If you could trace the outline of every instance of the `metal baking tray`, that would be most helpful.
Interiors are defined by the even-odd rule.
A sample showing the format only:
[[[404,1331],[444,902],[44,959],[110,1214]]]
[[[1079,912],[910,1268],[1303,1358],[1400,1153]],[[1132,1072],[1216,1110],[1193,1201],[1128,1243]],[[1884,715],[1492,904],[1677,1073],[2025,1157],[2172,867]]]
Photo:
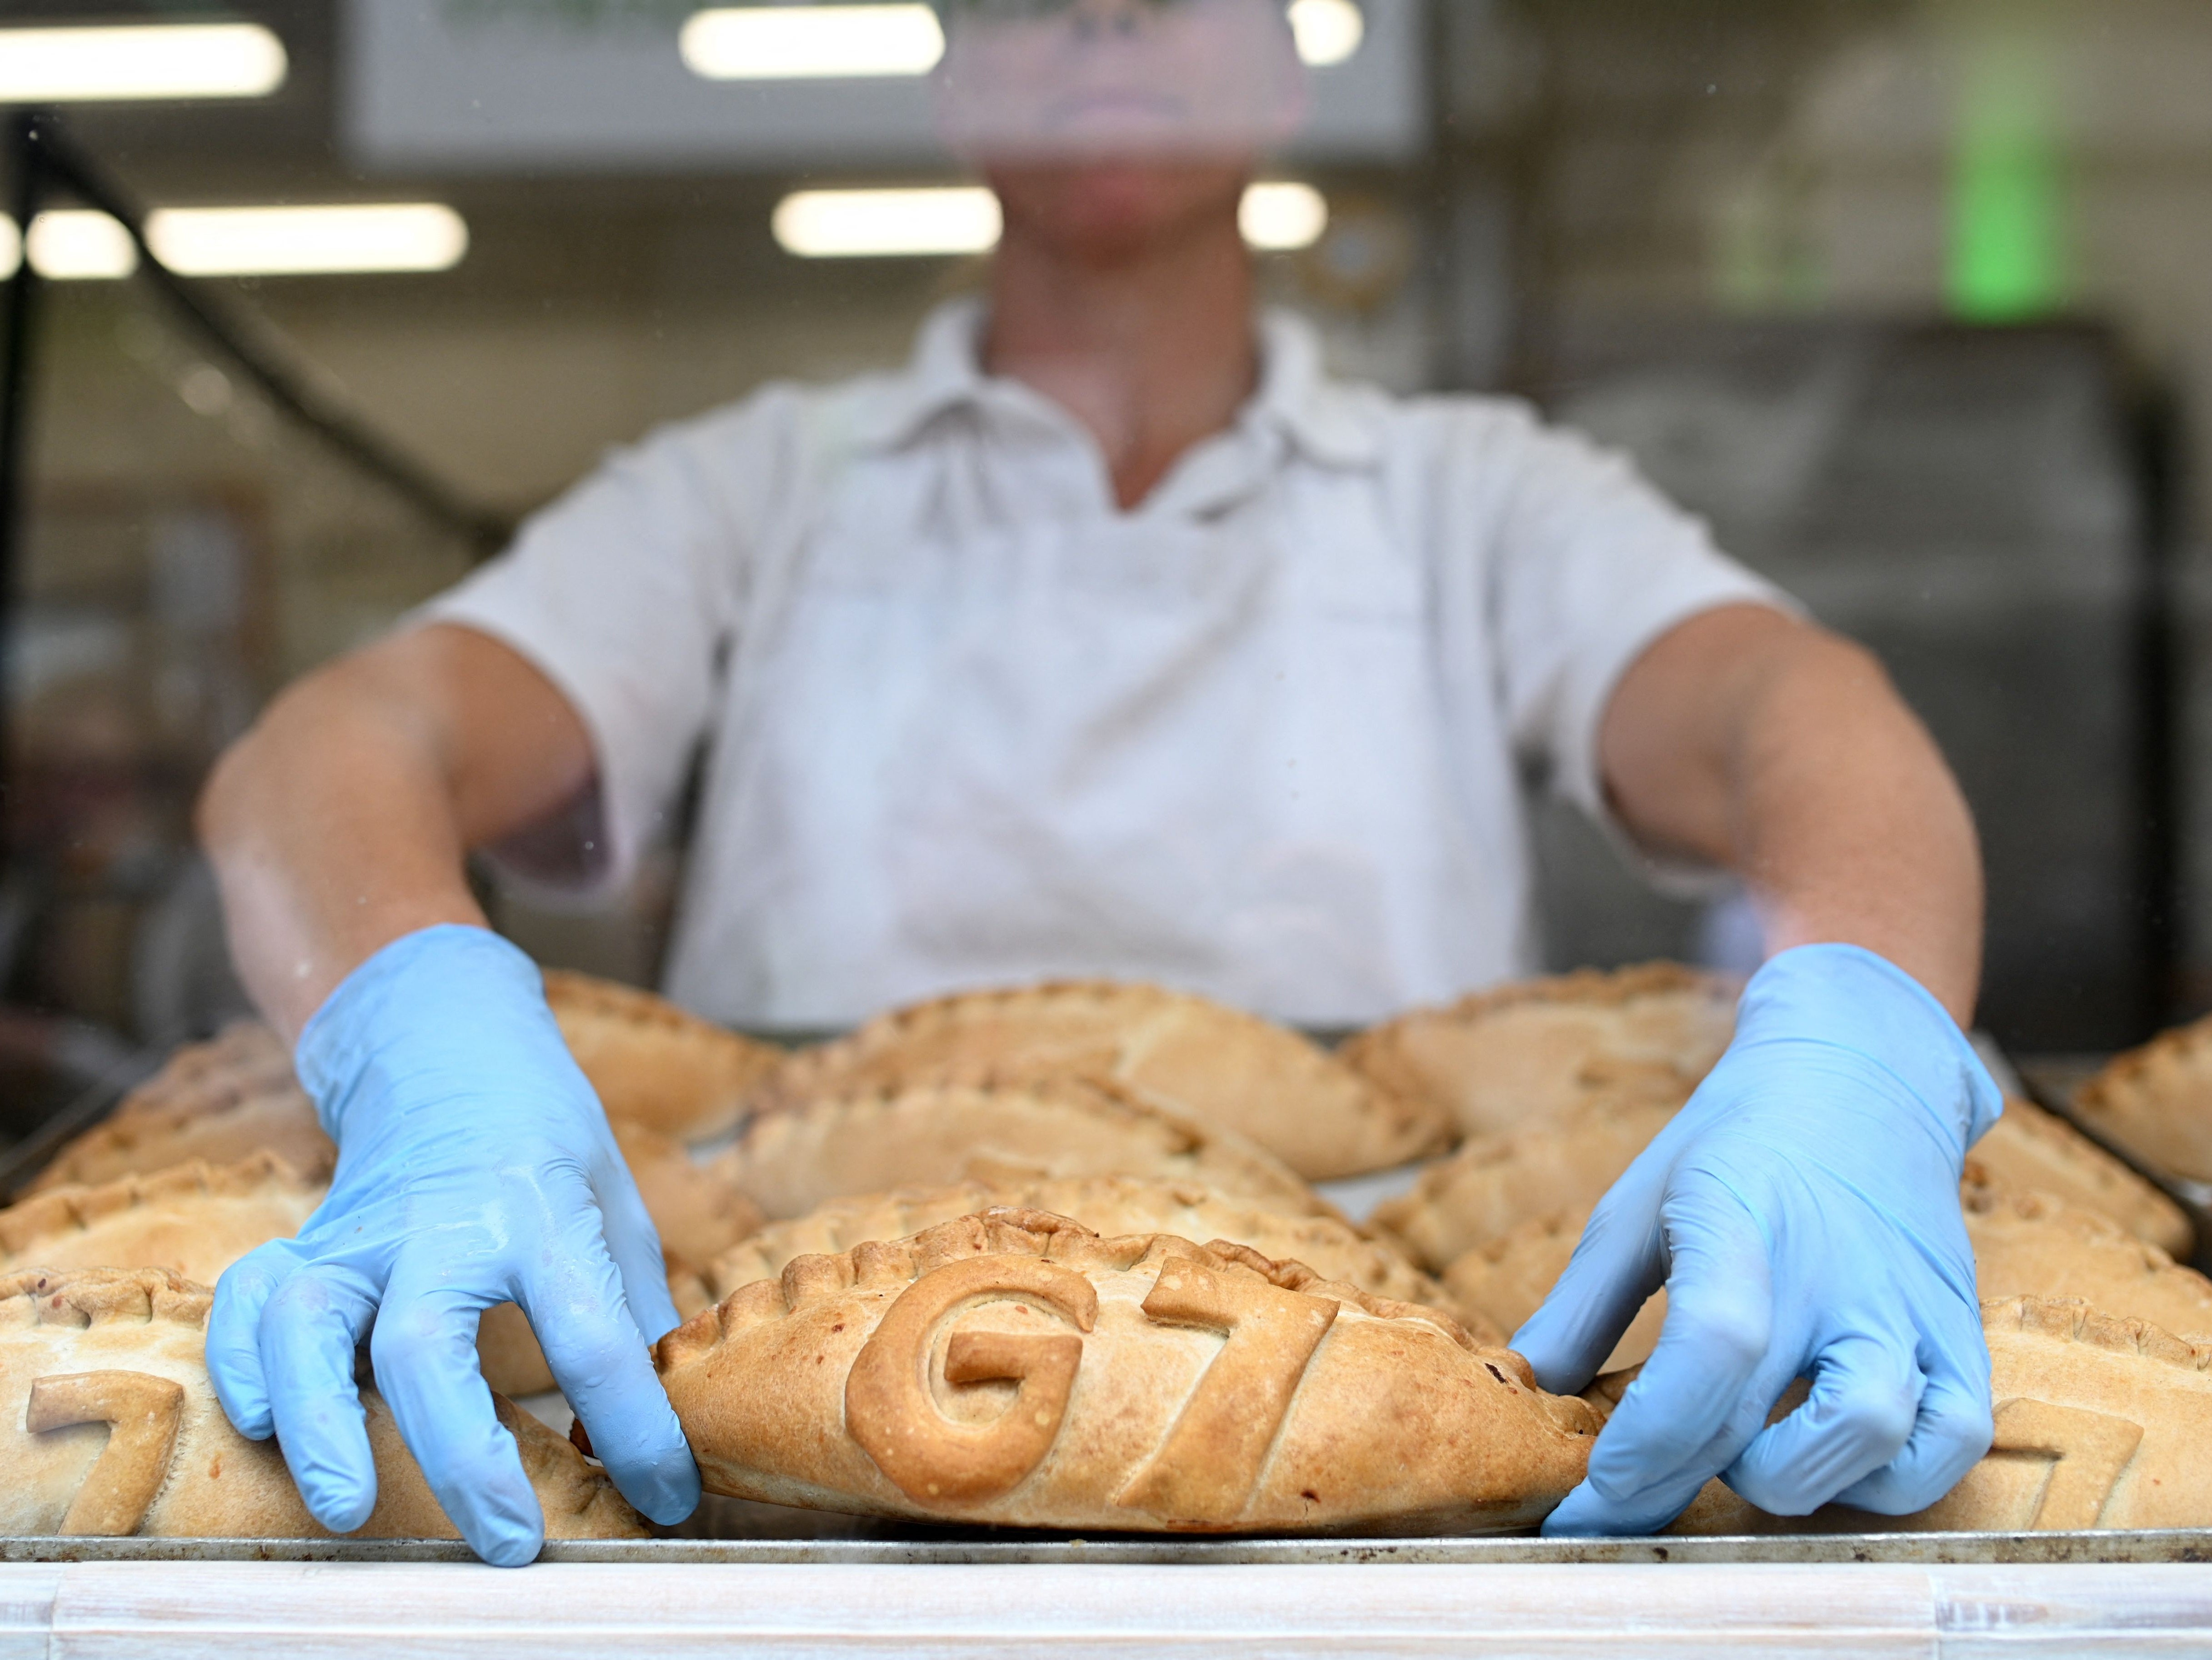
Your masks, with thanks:
[[[2069,1532],[1797,1535],[1740,1537],[1566,1540],[1522,1537],[1358,1539],[1203,1539],[1029,1537],[948,1529],[928,1538],[592,1541],[549,1543],[538,1560],[549,1564],[1022,1566],[1284,1566],[1596,1565],[1863,1564],[1920,1566],[2110,1564],[2201,1564],[2212,1562],[2212,1529]],[[136,1562],[470,1563],[477,1559],[457,1541],[81,1539],[0,1537],[0,1563]]]
[[[1504,1566],[1540,1564],[1685,1565],[1864,1563],[1912,1566],[2212,1563],[2212,1529],[1773,1535],[1730,1537],[1549,1540],[1533,1536],[1317,1538],[1122,1535],[1097,1538],[989,1528],[932,1527],[709,1497],[691,1521],[656,1539],[549,1541],[538,1560],[549,1564],[1353,1566]],[[0,1563],[103,1563],[106,1562],[473,1563],[478,1559],[459,1541],[331,1539],[171,1539],[0,1536]],[[2102,1058],[2044,1057],[2014,1067],[1979,1033],[1977,1045],[2005,1082],[2064,1118],[2180,1202],[2198,1230],[2198,1267],[2212,1269],[2212,1186],[2181,1181],[2149,1168],[2080,1123],[2071,1110],[2071,1092]],[[125,1092],[127,1079],[89,1091],[31,1137],[0,1154],[0,1196],[31,1181],[65,1140],[105,1118]],[[1392,1191],[1410,1183],[1411,1167],[1340,1185]],[[1364,1213],[1377,1195],[1362,1190],[1341,1195]],[[834,1036],[775,1032],[778,1042]]]

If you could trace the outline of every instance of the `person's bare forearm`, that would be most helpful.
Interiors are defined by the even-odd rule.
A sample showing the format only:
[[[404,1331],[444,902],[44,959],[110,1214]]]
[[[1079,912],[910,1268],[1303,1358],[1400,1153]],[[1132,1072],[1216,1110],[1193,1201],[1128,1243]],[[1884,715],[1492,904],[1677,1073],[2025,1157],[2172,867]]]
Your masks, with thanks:
[[[501,648],[454,629],[428,629],[332,666],[287,691],[219,763],[200,802],[199,829],[219,879],[234,959],[250,995],[289,1040],[350,970],[394,938],[440,922],[484,923],[465,877],[465,850],[542,816],[590,782],[590,752],[579,725],[540,678]]]
[[[1984,890],[1978,847],[1968,808],[1939,751],[1871,655],[1850,642],[1765,611],[1742,606],[1700,616],[1662,638],[1628,672],[1607,713],[1601,745],[1608,788],[1632,830],[1654,847],[1689,852],[1724,865],[1743,877],[1761,911],[1769,952],[1823,940],[1857,945],[1881,954],[1922,982],[1962,1025],[1970,1020],[1979,983]]]
[[[221,763],[202,800],[200,830],[220,880],[235,966],[256,1003],[290,1040],[350,969],[398,935],[436,922],[483,922],[463,875],[462,850],[448,793],[424,748],[391,714],[319,680],[289,692]]]

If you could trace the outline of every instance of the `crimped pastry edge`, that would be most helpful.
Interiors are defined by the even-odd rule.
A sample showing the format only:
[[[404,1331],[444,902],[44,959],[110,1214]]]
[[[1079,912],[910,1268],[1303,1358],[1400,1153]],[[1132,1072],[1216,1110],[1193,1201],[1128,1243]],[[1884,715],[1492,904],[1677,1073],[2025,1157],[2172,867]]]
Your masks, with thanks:
[[[1048,1108],[1144,1121],[1165,1127],[1176,1140],[1171,1151],[1195,1158],[1209,1146],[1250,1162],[1285,1183],[1285,1196],[1297,1195],[1306,1213],[1325,1216],[1356,1226],[1278,1157],[1236,1131],[1168,1110],[1108,1078],[1070,1076],[1003,1083],[993,1080],[927,1085],[818,1097],[796,1106],[755,1117],[741,1132],[736,1142],[709,1165],[733,1175],[742,1170],[744,1152],[753,1135],[775,1134],[787,1122],[806,1116],[848,1113],[861,1108],[890,1108],[906,1103],[920,1104],[933,1097],[970,1093],[988,1098],[999,1095],[1025,1097]]]
[[[323,1183],[307,1177],[279,1154],[265,1147],[241,1160],[218,1165],[197,1158],[149,1173],[128,1175],[101,1183],[70,1183],[46,1188],[0,1211],[0,1250],[15,1257],[31,1257],[43,1243],[80,1231],[121,1212],[186,1196],[236,1199],[276,1190],[306,1195],[321,1190]]]
[[[1028,1256],[1074,1268],[1121,1272],[1171,1256],[1192,1257],[1211,1268],[1256,1274],[1281,1288],[1325,1297],[1378,1318],[1417,1320],[1436,1327],[1464,1350],[1490,1353],[1446,1310],[1380,1298],[1346,1283],[1324,1280],[1301,1262],[1273,1261],[1247,1247],[1223,1242],[1204,1245],[1166,1233],[1103,1237],[1072,1219],[1038,1211],[1003,1207],[936,1225],[901,1240],[863,1243],[843,1253],[797,1256],[777,1278],[747,1284],[665,1335],[654,1346],[655,1365],[665,1374],[703,1357],[729,1336],[853,1289],[908,1283],[947,1263],[989,1256]],[[1533,1371],[1516,1355],[1525,1383],[1534,1389]]]
[[[893,1055],[901,1043],[916,1032],[956,1027],[962,1014],[978,1010],[1000,1016],[1030,1005],[1042,1010],[1079,999],[1103,1006],[1110,1021],[1112,1005],[1127,1005],[1129,1025],[1170,1010],[1190,1010],[1229,1026],[1265,1035],[1270,1042],[1289,1041],[1284,1053],[1317,1082],[1343,1079],[1359,1090],[1375,1116],[1428,1125],[1408,1157],[1426,1156],[1449,1144],[1453,1134],[1448,1120],[1421,1096],[1408,1096],[1348,1065],[1340,1055],[1262,1016],[1198,994],[1149,982],[1098,978],[1062,978],[1017,986],[978,988],[957,991],[881,1012],[842,1037],[794,1052],[757,1087],[754,1104],[760,1111],[783,1110],[840,1091],[839,1076],[851,1067]],[[1019,1067],[996,1073],[988,1061],[979,1061],[953,1078],[941,1067],[925,1066],[895,1073],[887,1088],[898,1089],[941,1082],[1018,1081],[1030,1075]],[[1078,1067],[1069,1074],[1110,1085],[1117,1080]]]

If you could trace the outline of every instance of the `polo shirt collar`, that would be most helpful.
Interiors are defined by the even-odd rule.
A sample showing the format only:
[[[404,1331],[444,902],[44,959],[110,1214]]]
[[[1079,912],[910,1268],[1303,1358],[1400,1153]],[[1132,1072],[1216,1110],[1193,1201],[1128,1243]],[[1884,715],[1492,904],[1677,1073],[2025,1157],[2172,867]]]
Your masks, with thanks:
[[[1237,417],[1237,429],[1273,429],[1299,450],[1324,465],[1358,470],[1380,461],[1379,439],[1347,389],[1331,381],[1324,370],[1320,340],[1311,324],[1285,310],[1269,307],[1258,319],[1261,364],[1260,386]],[[865,447],[895,449],[910,441],[935,418],[956,410],[979,407],[997,397],[1025,405],[1036,398],[1028,388],[987,375],[981,366],[980,345],[986,310],[981,299],[965,298],[941,304],[924,319],[906,370],[886,383],[856,420],[855,435]]]

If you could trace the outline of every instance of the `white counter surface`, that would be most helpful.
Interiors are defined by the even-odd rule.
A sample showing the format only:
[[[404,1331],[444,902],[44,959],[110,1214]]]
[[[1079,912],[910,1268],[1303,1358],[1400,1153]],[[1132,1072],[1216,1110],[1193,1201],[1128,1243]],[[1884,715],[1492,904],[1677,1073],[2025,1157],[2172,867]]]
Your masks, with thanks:
[[[1601,1656],[1802,1654],[1845,1656],[2148,1655],[2212,1652],[2212,1566],[1602,1565],[1257,1566],[551,1564],[512,1572],[455,1563],[276,1563],[166,1561],[0,1564],[0,1659],[141,1654],[235,1660],[307,1653],[526,1656],[679,1655],[1018,1657],[1022,1660],[1182,1655]]]

